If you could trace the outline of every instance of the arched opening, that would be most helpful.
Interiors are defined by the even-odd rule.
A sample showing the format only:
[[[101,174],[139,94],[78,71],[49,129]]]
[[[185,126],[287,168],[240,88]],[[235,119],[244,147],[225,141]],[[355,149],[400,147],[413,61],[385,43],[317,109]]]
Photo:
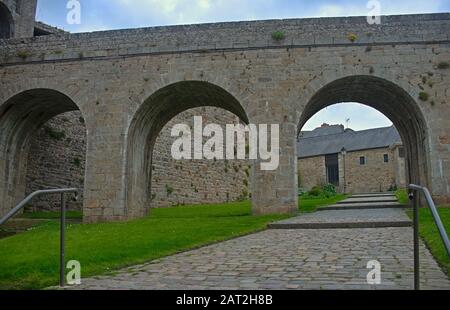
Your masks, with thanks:
[[[248,123],[248,118],[243,108],[234,96],[222,88],[207,82],[193,81],[186,81],[169,85],[157,91],[148,98],[136,113],[130,125],[128,137],[127,172],[127,206],[126,210],[128,218],[144,216],[151,206],[152,196],[151,182],[152,178],[153,156],[155,143],[161,131],[168,122],[184,111],[201,107],[214,107],[226,110],[240,118],[243,122]]]
[[[8,39],[13,37],[13,19],[11,13],[7,7],[4,4],[0,3],[0,39]]]
[[[30,149],[33,144],[32,142],[36,134],[50,120],[56,116],[67,112],[80,110],[73,100],[66,95],[58,91],[49,89],[32,89],[15,95],[0,106],[0,198],[2,202],[2,212],[3,214],[24,198],[26,193],[27,181],[27,168],[29,161]],[[59,139],[63,137],[55,131],[50,132],[49,129],[46,134],[54,137],[50,139]],[[51,169],[47,169],[47,173],[52,173]],[[62,142],[70,144],[68,140]],[[62,186],[66,184],[53,184]]]
[[[415,183],[429,186],[429,167],[427,155],[426,133],[427,129],[424,118],[417,104],[411,96],[403,89],[397,85],[391,82],[381,78],[370,76],[349,76],[351,77],[342,78],[332,82],[320,89],[311,99],[306,106],[301,117],[298,129],[300,135],[300,131],[308,120],[315,114],[326,107],[337,103],[350,102],[357,102],[374,108],[391,120],[398,132],[404,145],[406,158],[406,183]]]
[[[404,144],[398,131],[390,120],[377,110],[359,103],[337,103],[320,111],[311,118],[302,129],[298,139],[298,177],[301,193],[317,193],[317,189],[329,189],[333,186],[337,193],[356,194],[393,192],[397,190],[406,188],[406,177]]]

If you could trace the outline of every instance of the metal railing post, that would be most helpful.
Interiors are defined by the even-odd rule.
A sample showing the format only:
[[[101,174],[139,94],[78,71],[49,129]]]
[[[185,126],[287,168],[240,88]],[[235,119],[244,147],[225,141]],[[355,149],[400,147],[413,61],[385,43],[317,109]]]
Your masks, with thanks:
[[[419,230],[419,192],[414,190],[413,194],[413,201],[412,199],[413,206],[413,210],[414,216],[413,214],[414,230],[414,290],[420,290],[420,254],[419,243],[420,239]]]
[[[425,200],[430,210],[442,241],[446,250],[448,257],[450,257],[450,241],[448,235],[440,217],[438,210],[436,206],[428,189],[417,185],[411,184],[409,187],[409,197],[412,205],[414,216],[414,285],[416,290],[420,290],[420,261],[419,244],[420,240],[419,225],[419,220],[420,197],[419,193],[422,192],[424,195]]]
[[[66,207],[65,194],[61,192],[61,209],[60,230],[60,286],[63,287],[65,286],[65,225],[66,211]]]
[[[78,197],[78,189],[74,188],[68,188],[66,189],[55,189],[43,190],[37,191],[31,194],[27,197],[15,207],[11,210],[2,218],[0,218],[0,226],[2,225],[12,218],[28,204],[33,198],[44,195],[50,195],[61,194],[61,205],[60,228],[60,284],[63,288],[65,284],[65,233],[66,211],[66,204],[65,193],[74,193],[76,201]]]

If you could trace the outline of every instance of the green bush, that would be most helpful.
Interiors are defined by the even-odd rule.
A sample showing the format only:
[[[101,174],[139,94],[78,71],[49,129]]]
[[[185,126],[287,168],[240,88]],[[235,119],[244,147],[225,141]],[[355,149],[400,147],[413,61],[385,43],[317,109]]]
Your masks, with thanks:
[[[428,101],[429,97],[429,94],[425,92],[420,92],[419,94],[419,98],[420,100],[425,102]]]
[[[336,195],[337,193],[336,188],[335,186],[331,184],[328,184],[323,187],[323,189],[324,193],[328,196],[326,197],[332,197]]]
[[[392,184],[388,190],[390,192],[397,192],[398,190],[398,188],[396,184],[393,184],[393,186]]]
[[[63,140],[66,136],[65,132],[66,131],[62,130],[55,129],[49,126],[44,126],[44,130],[49,137],[55,140]]]
[[[308,199],[314,199],[331,198],[336,196],[337,194],[336,188],[335,186],[331,184],[326,184],[328,185],[321,186],[317,186],[313,187],[310,191],[303,194],[301,194],[301,197]]]
[[[285,39],[285,35],[284,32],[280,31],[276,31],[272,33],[272,39],[276,41],[281,41]]]

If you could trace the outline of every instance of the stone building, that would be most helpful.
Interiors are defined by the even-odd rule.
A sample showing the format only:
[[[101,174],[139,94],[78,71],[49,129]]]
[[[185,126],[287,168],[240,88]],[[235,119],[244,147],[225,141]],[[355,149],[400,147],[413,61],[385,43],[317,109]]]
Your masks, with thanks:
[[[343,125],[332,125],[324,124],[312,131],[305,131],[301,133],[298,144],[299,159],[298,164],[300,187],[308,190],[317,185],[334,184],[340,192],[355,193],[382,192],[391,190],[395,187],[406,187],[405,152],[400,135],[394,126],[360,131],[345,129]]]

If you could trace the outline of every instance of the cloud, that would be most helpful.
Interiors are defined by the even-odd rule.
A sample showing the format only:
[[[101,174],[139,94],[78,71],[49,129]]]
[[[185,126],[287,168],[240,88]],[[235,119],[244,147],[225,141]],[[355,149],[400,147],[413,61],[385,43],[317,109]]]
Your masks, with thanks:
[[[331,106],[320,111],[311,118],[304,126],[303,130],[312,130],[320,126],[324,123],[333,124],[341,124],[346,125],[346,120],[350,118],[349,127],[355,130],[363,130],[367,129],[392,126],[392,122],[380,112],[368,106],[357,103],[342,103]]]
[[[66,12],[65,1],[57,0],[39,0],[38,5],[38,19],[48,23],[75,32],[167,25],[264,19],[320,17],[367,15],[369,11],[366,0],[317,0],[313,1],[307,0],[98,0],[94,1],[86,0],[80,0],[82,4],[82,25],[78,26],[67,25],[65,18]],[[383,14],[402,14],[446,11],[450,11],[450,0],[395,0],[380,0]]]

